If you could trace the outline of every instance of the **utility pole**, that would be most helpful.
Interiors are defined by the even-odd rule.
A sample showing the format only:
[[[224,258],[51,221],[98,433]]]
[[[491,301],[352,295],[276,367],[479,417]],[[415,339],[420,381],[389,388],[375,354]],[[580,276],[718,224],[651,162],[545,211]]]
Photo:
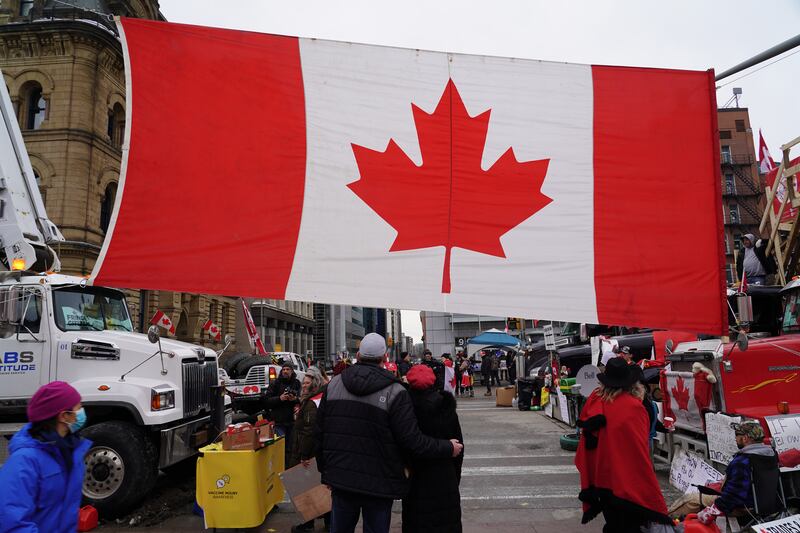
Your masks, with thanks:
[[[725,78],[770,59],[800,45],[800,35],[797,35],[752,57],[715,76],[715,81],[719,81]]]

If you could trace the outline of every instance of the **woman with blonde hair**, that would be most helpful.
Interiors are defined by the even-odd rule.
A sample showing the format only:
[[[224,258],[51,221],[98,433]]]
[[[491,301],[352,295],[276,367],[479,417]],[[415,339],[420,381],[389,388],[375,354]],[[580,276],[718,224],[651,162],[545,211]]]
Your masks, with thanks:
[[[586,401],[577,424],[582,431],[575,460],[581,479],[581,491],[578,498],[583,502],[583,524],[603,513],[606,523],[603,529],[604,533],[639,533],[642,527],[651,523],[671,524],[664,499],[650,461],[649,446],[649,418],[642,401],[645,392],[638,380],[636,369],[620,357],[609,360],[604,372],[598,375],[601,386],[594,390]]]

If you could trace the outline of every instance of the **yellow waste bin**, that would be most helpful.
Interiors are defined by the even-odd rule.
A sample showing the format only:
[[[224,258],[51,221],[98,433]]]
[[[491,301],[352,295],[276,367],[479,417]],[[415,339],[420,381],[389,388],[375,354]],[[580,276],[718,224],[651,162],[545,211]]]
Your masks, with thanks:
[[[204,514],[206,528],[244,528],[255,527],[263,523],[267,515],[277,503],[283,500],[284,490],[278,474],[284,471],[285,438],[279,437],[263,448],[256,450],[223,451],[221,443],[212,444],[200,449],[201,454],[197,462],[196,499]]]

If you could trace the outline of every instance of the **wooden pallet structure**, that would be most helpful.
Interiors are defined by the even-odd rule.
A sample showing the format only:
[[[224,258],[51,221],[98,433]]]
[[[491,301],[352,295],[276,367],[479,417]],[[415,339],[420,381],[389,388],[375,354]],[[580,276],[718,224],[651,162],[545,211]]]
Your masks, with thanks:
[[[800,273],[800,196],[797,192],[800,167],[800,157],[793,161],[789,154],[792,148],[800,145],[800,136],[781,146],[782,158],[773,186],[766,186],[767,203],[760,224],[759,229],[762,236],[769,223],[769,242],[766,253],[773,253],[776,261],[778,282],[783,285]],[[781,206],[776,214],[773,206],[781,183],[785,183],[785,193],[782,198],[778,197]],[[784,212],[792,207],[796,211],[792,218],[781,222]]]

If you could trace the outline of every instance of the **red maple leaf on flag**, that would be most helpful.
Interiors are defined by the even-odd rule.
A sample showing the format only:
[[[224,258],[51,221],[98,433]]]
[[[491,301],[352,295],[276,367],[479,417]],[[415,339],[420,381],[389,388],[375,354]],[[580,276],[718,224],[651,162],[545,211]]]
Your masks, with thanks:
[[[685,383],[683,378],[679,376],[677,379],[677,386],[672,388],[671,390],[680,410],[688,411],[689,395],[689,389],[685,387]]]
[[[435,110],[431,114],[411,104],[423,162],[418,167],[391,138],[383,152],[352,144],[361,179],[347,186],[398,232],[389,252],[393,252],[445,246],[442,293],[451,293],[450,272],[451,249],[456,247],[502,258],[506,257],[499,238],[553,201],[540,191],[550,159],[519,162],[510,148],[486,171],[481,166],[491,110],[487,110],[474,117],[470,116],[453,81],[449,80]]]

